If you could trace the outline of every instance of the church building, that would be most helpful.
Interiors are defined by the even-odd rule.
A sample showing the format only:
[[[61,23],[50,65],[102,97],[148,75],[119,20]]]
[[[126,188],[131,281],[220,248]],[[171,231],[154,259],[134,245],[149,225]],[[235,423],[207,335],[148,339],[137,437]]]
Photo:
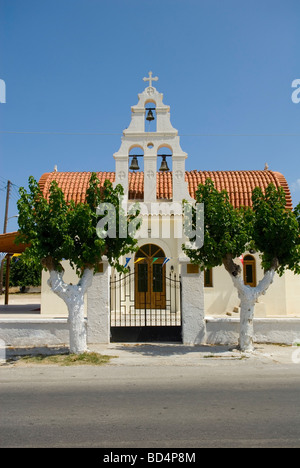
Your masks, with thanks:
[[[139,251],[122,262],[129,267],[129,274],[119,275],[103,260],[102,271],[94,276],[94,281],[87,294],[86,304],[90,342],[132,341],[175,340],[187,343],[201,341],[205,316],[239,317],[239,299],[228,274],[222,266],[202,273],[198,267],[191,264],[182,251],[182,237],[176,235],[178,226],[182,225],[182,214],[179,209],[183,200],[193,200],[198,186],[208,178],[212,179],[218,190],[226,189],[234,207],[251,206],[252,190],[258,186],[264,189],[271,183],[284,189],[288,208],[292,208],[291,196],[287,182],[282,174],[270,170],[236,171],[211,172],[198,170],[186,171],[185,163],[188,156],[181,147],[178,132],[171,124],[169,106],[163,103],[163,96],[152,84],[159,79],[150,73],[144,80],[148,85],[138,97],[138,103],[131,107],[131,122],[124,131],[119,150],[114,153],[115,172],[96,172],[101,184],[107,179],[113,183],[122,185],[129,204],[137,201],[147,208],[143,216],[143,222],[139,238]],[[283,278],[277,277],[267,294],[256,306],[255,317],[297,316],[297,285],[300,280],[291,273],[287,273]],[[49,191],[50,184],[55,178],[68,200],[83,201],[90,177],[90,172],[54,172],[43,174],[39,182],[45,196]],[[245,252],[241,260],[246,284],[254,287],[263,276],[258,252]],[[41,313],[63,315],[67,313],[64,303],[51,292],[47,284],[47,273],[43,273]],[[66,280],[78,281],[70,268],[66,268]]]
[[[95,171],[102,185],[107,178],[115,185],[119,184],[123,186],[128,203],[140,202],[145,209],[142,213],[143,221],[138,240],[139,251],[122,260],[129,270],[128,274],[117,274],[104,257],[100,272],[96,274],[86,296],[86,309],[89,343],[108,343],[112,341],[175,341],[191,344],[200,343],[204,340],[206,317],[239,318],[239,300],[230,277],[223,266],[200,273],[198,266],[190,264],[182,249],[182,236],[176,234],[182,225],[182,213],[180,209],[183,200],[193,201],[199,184],[210,178],[218,190],[226,189],[234,207],[251,206],[252,190],[258,186],[264,190],[271,182],[277,187],[283,187],[286,197],[287,208],[292,208],[291,194],[284,176],[268,169],[247,171],[202,171],[198,168],[187,172],[185,165],[188,156],[181,147],[177,129],[172,126],[170,118],[170,106],[163,103],[163,95],[152,84],[159,79],[149,72],[146,89],[138,96],[138,103],[131,107],[131,122],[123,132],[120,148],[114,154],[115,172]],[[299,293],[299,278],[288,272],[280,279],[277,274],[274,283],[256,305],[254,317],[292,317],[298,315]],[[68,199],[83,203],[91,172],[61,172],[53,171],[42,175],[39,182],[45,197],[49,193],[50,183],[55,179]],[[67,315],[67,309],[63,301],[52,292],[47,283],[48,273],[43,271],[42,284],[41,315],[62,317]],[[263,276],[258,252],[245,252],[240,260],[243,267],[245,284],[255,287]],[[74,271],[66,264],[65,281],[78,282]]]

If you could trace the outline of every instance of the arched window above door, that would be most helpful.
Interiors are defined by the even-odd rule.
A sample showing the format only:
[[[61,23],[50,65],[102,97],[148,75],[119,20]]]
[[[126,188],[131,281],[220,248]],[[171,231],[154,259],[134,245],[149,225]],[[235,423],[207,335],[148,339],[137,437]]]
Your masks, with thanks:
[[[255,258],[251,255],[246,255],[243,260],[244,261],[243,270],[244,280],[244,284],[252,287],[256,287],[257,283],[256,278],[256,262]]]

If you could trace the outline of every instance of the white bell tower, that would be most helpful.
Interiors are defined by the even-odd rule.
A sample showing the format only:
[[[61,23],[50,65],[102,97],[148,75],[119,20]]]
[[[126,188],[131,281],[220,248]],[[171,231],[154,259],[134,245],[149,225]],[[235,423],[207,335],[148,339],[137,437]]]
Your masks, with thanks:
[[[153,80],[157,82],[158,78],[152,76],[152,72],[149,72],[149,76],[142,79],[149,84],[142,93],[138,95],[138,104],[131,108],[131,121],[129,127],[123,131],[122,142],[119,151],[114,154],[116,169],[115,185],[120,184],[124,187],[124,191],[128,196],[128,187],[129,165],[130,152],[136,147],[138,152],[142,152],[144,160],[144,202],[155,202],[157,199],[157,164],[158,152],[160,148],[167,147],[171,152],[172,156],[172,182],[173,196],[172,201],[179,202],[183,199],[190,200],[187,183],[185,180],[185,161],[187,154],[181,150],[179,139],[178,131],[172,127],[170,120],[170,107],[163,103],[163,94],[159,93],[152,84]],[[155,109],[156,119],[156,131],[146,131],[146,110],[150,107]]]

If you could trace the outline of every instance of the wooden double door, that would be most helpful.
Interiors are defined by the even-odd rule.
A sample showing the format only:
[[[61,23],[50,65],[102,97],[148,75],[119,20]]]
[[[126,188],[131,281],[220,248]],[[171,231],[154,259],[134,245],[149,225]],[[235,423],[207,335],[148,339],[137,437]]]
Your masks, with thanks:
[[[147,244],[140,248],[135,257],[135,309],[166,309],[166,265],[163,265],[165,258],[165,254],[163,250],[154,244]]]

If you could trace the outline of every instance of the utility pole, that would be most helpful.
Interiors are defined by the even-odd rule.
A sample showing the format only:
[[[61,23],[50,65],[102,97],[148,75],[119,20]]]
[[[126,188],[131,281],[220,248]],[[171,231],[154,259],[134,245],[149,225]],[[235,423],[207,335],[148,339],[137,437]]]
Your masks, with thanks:
[[[9,179],[7,183],[6,197],[5,214],[4,218],[4,222],[3,233],[5,234],[7,230],[8,214],[9,205],[9,201],[11,185],[11,181]],[[4,258],[1,263],[0,274],[0,295],[2,295],[3,285],[3,273],[5,258]],[[9,269],[10,267],[10,258],[11,257],[7,258],[6,268]],[[7,292],[6,293],[5,298],[5,303],[8,303],[8,299]],[[6,285],[6,291],[7,291],[8,291],[8,287]],[[7,271],[8,276],[9,278],[9,271]]]
[[[7,183],[6,200],[6,206],[5,211],[4,224],[3,233],[6,233],[7,229],[8,214],[9,202],[10,190],[11,186],[11,182],[9,179]]]
[[[5,305],[8,305],[9,301],[9,288],[10,270],[10,264],[11,256],[9,253],[6,257],[6,278],[5,295]]]

